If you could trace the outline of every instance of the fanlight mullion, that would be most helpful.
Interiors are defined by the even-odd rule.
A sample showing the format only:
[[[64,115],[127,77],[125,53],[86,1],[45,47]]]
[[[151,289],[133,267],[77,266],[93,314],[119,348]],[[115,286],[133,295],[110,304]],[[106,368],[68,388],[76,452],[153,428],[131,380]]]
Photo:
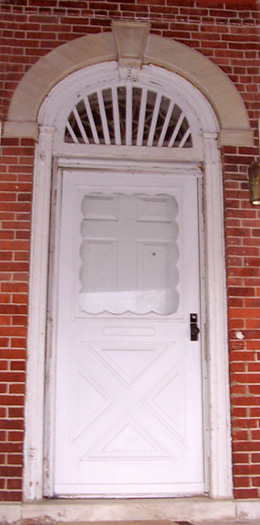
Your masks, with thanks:
[[[172,147],[175,141],[182,124],[185,117],[184,113],[181,113],[181,114],[173,132],[171,138],[169,142],[168,147]]]
[[[74,115],[78,126],[81,133],[83,139],[86,144],[90,143],[89,142],[87,135],[84,128],[80,117],[76,107],[74,107],[73,112]]]
[[[121,145],[121,138],[120,123],[120,119],[118,101],[118,96],[117,87],[113,85],[112,89],[112,93],[113,113],[114,124],[115,136],[115,141],[116,145]]]
[[[143,141],[144,127],[146,110],[147,98],[147,89],[143,89],[142,92],[141,102],[140,107],[139,120],[138,125],[137,142],[137,146],[141,146],[143,145]]]
[[[90,125],[91,129],[91,130],[95,144],[100,144],[100,143],[96,127],[92,112],[89,101],[88,97],[85,97],[84,100],[86,110]]]
[[[108,127],[106,114],[102,91],[98,91],[97,93],[101,119],[102,123],[103,130],[105,142],[106,145],[110,145],[111,144],[109,131]]]
[[[156,98],[156,102],[154,108],[152,120],[150,128],[147,142],[147,146],[152,146],[153,144],[154,137],[158,116],[159,111],[162,97],[163,96],[158,93],[157,92]]]
[[[132,94],[133,90],[131,85],[127,85],[126,92],[126,145],[132,145]]]
[[[163,126],[158,142],[158,147],[161,147],[163,144],[168,128],[170,120],[173,110],[175,104],[174,101],[171,101],[168,108],[165,120]]]
[[[181,141],[180,140],[179,148],[183,148],[187,140],[191,133],[191,132],[190,128],[188,128]]]
[[[68,120],[66,124],[66,128],[67,128],[74,143],[79,143],[77,136],[75,134],[69,121]]]

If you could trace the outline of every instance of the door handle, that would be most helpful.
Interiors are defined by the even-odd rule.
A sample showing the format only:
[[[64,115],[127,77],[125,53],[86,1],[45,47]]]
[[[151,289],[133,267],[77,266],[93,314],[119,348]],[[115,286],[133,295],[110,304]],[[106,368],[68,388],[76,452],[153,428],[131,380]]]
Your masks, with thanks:
[[[200,330],[197,323],[198,323],[198,315],[193,313],[191,313],[190,316],[190,340],[193,341],[198,341],[198,336],[200,332]]]

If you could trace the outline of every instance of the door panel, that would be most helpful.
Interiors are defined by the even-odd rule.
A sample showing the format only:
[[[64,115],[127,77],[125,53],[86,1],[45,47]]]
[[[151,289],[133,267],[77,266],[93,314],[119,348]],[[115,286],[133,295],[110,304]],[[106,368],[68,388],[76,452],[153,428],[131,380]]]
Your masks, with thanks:
[[[200,342],[190,340],[189,314],[200,310],[197,199],[197,178],[193,175],[176,176],[145,174],[107,174],[68,170],[63,172],[63,180],[58,292],[57,331],[55,445],[54,491],[58,495],[158,496],[203,493],[204,487],[201,364]]]

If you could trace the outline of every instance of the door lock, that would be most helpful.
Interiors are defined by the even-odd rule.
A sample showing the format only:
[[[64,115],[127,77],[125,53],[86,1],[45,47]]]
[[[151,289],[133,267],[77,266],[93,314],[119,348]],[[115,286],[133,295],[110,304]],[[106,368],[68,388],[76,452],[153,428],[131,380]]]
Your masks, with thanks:
[[[198,336],[200,332],[200,330],[197,323],[198,323],[198,315],[193,313],[191,313],[190,316],[190,340],[193,341],[198,341]]]

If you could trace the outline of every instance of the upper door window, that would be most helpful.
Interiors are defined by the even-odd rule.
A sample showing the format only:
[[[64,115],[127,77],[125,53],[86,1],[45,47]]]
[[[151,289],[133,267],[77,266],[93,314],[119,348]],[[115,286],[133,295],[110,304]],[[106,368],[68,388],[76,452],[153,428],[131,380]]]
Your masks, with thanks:
[[[151,312],[164,315],[176,312],[179,304],[179,295],[177,289],[179,278],[179,271],[177,265],[179,257],[178,238],[178,225],[176,219],[178,212],[178,204],[175,197],[170,195],[116,194],[92,193],[84,196],[81,207],[83,218],[81,225],[81,234],[82,240],[80,250],[82,263],[80,273],[81,288],[80,297],[80,305],[83,311],[94,314],[106,311],[116,314],[120,314],[129,311],[139,314],[145,314]]]

